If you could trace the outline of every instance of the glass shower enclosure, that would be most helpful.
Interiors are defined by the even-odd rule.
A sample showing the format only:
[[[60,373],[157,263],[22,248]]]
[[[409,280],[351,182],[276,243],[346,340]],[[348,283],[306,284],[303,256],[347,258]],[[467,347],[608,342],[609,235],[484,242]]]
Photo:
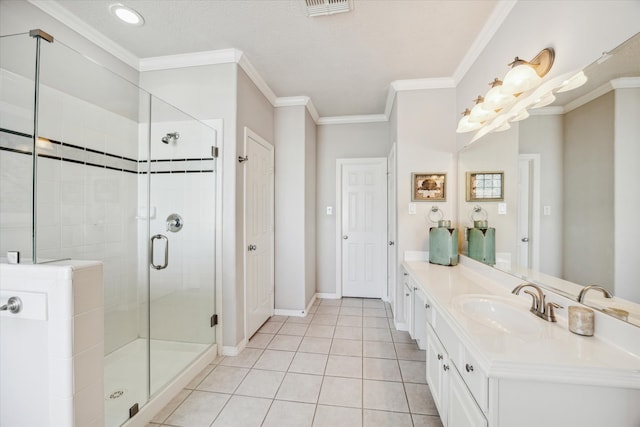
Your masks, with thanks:
[[[0,215],[0,258],[10,251],[20,251],[21,262],[39,264],[68,259],[99,260],[104,264],[104,398],[106,426],[120,426],[215,343],[215,294],[216,130],[156,97],[43,32],[36,30],[29,33],[0,36]]]

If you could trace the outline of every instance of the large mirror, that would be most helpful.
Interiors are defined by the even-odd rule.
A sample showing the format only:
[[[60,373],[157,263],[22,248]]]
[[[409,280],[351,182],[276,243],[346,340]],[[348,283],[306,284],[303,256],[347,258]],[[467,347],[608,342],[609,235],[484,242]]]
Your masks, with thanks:
[[[513,124],[510,130],[485,136],[459,152],[459,225],[472,227],[474,215],[486,216],[490,226],[496,229],[496,267],[574,299],[586,285],[597,285],[606,291],[595,289],[585,293],[584,303],[621,319],[640,326],[640,206],[640,33],[596,60],[584,70],[588,82],[573,91],[556,94],[557,100],[548,107],[533,112],[528,119]],[[465,179],[467,172],[498,171],[504,173],[504,200],[492,202],[466,202]],[[607,291],[614,298],[604,298]],[[465,253],[465,241],[460,249]]]

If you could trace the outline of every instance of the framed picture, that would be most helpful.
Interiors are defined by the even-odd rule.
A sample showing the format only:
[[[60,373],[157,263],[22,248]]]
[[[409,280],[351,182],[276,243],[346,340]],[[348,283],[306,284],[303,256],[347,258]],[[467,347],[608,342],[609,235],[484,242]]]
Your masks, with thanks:
[[[504,173],[496,171],[497,172],[467,172],[466,177],[466,201],[502,201],[504,198]]]
[[[412,173],[412,201],[446,201],[446,173]]]

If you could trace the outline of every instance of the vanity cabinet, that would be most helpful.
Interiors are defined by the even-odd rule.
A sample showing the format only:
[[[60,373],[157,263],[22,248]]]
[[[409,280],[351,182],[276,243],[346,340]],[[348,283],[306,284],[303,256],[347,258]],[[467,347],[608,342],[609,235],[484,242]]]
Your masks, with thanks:
[[[406,328],[412,339],[415,339],[420,349],[424,350],[426,347],[426,335],[427,309],[429,305],[427,296],[419,287],[415,280],[405,271],[403,271],[403,291],[404,293],[403,300],[404,320],[406,324]]]
[[[640,356],[610,345],[598,337],[581,337],[569,332],[561,317],[556,324],[531,317],[537,329],[516,333],[506,332],[482,322],[483,314],[471,315],[461,305],[469,296],[482,295],[504,299],[505,289],[470,270],[435,266],[427,263],[409,262],[404,265],[407,298],[414,306],[407,305],[413,318],[412,335],[419,339],[423,323],[426,348],[426,379],[444,427],[511,427],[570,426],[599,427],[603,426],[640,427]],[[528,303],[518,305],[528,317]],[[622,330],[632,339],[636,330]],[[508,293],[513,286],[510,282],[506,287]]]
[[[488,425],[481,406],[487,410],[487,400],[488,378],[474,364],[474,359],[468,356],[468,352],[448,327],[447,323],[434,311],[435,315],[426,327],[426,379],[439,412],[444,427],[479,427]],[[440,330],[440,335],[435,331],[434,327]]]

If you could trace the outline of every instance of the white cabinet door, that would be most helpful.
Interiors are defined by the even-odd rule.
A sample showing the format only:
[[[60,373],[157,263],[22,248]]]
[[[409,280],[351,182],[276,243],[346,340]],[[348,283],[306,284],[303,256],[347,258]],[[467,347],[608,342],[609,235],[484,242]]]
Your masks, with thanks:
[[[447,375],[449,363],[448,356],[432,328],[429,324],[426,328],[427,339],[426,352],[426,380],[437,408],[439,412],[443,425],[447,427],[447,397]]]
[[[448,379],[449,383],[448,392],[448,408],[447,421],[442,424],[448,427],[485,427],[488,425],[486,419],[456,369],[452,366],[448,373]]]
[[[427,299],[425,294],[421,290],[414,287],[413,304],[413,316],[414,320],[413,325],[414,337],[420,349],[424,350],[426,346],[427,305]]]
[[[408,281],[408,276],[405,276],[404,285],[404,303],[403,303],[405,323],[408,331],[411,337],[413,338],[413,315],[412,311],[413,305],[413,292]]]

